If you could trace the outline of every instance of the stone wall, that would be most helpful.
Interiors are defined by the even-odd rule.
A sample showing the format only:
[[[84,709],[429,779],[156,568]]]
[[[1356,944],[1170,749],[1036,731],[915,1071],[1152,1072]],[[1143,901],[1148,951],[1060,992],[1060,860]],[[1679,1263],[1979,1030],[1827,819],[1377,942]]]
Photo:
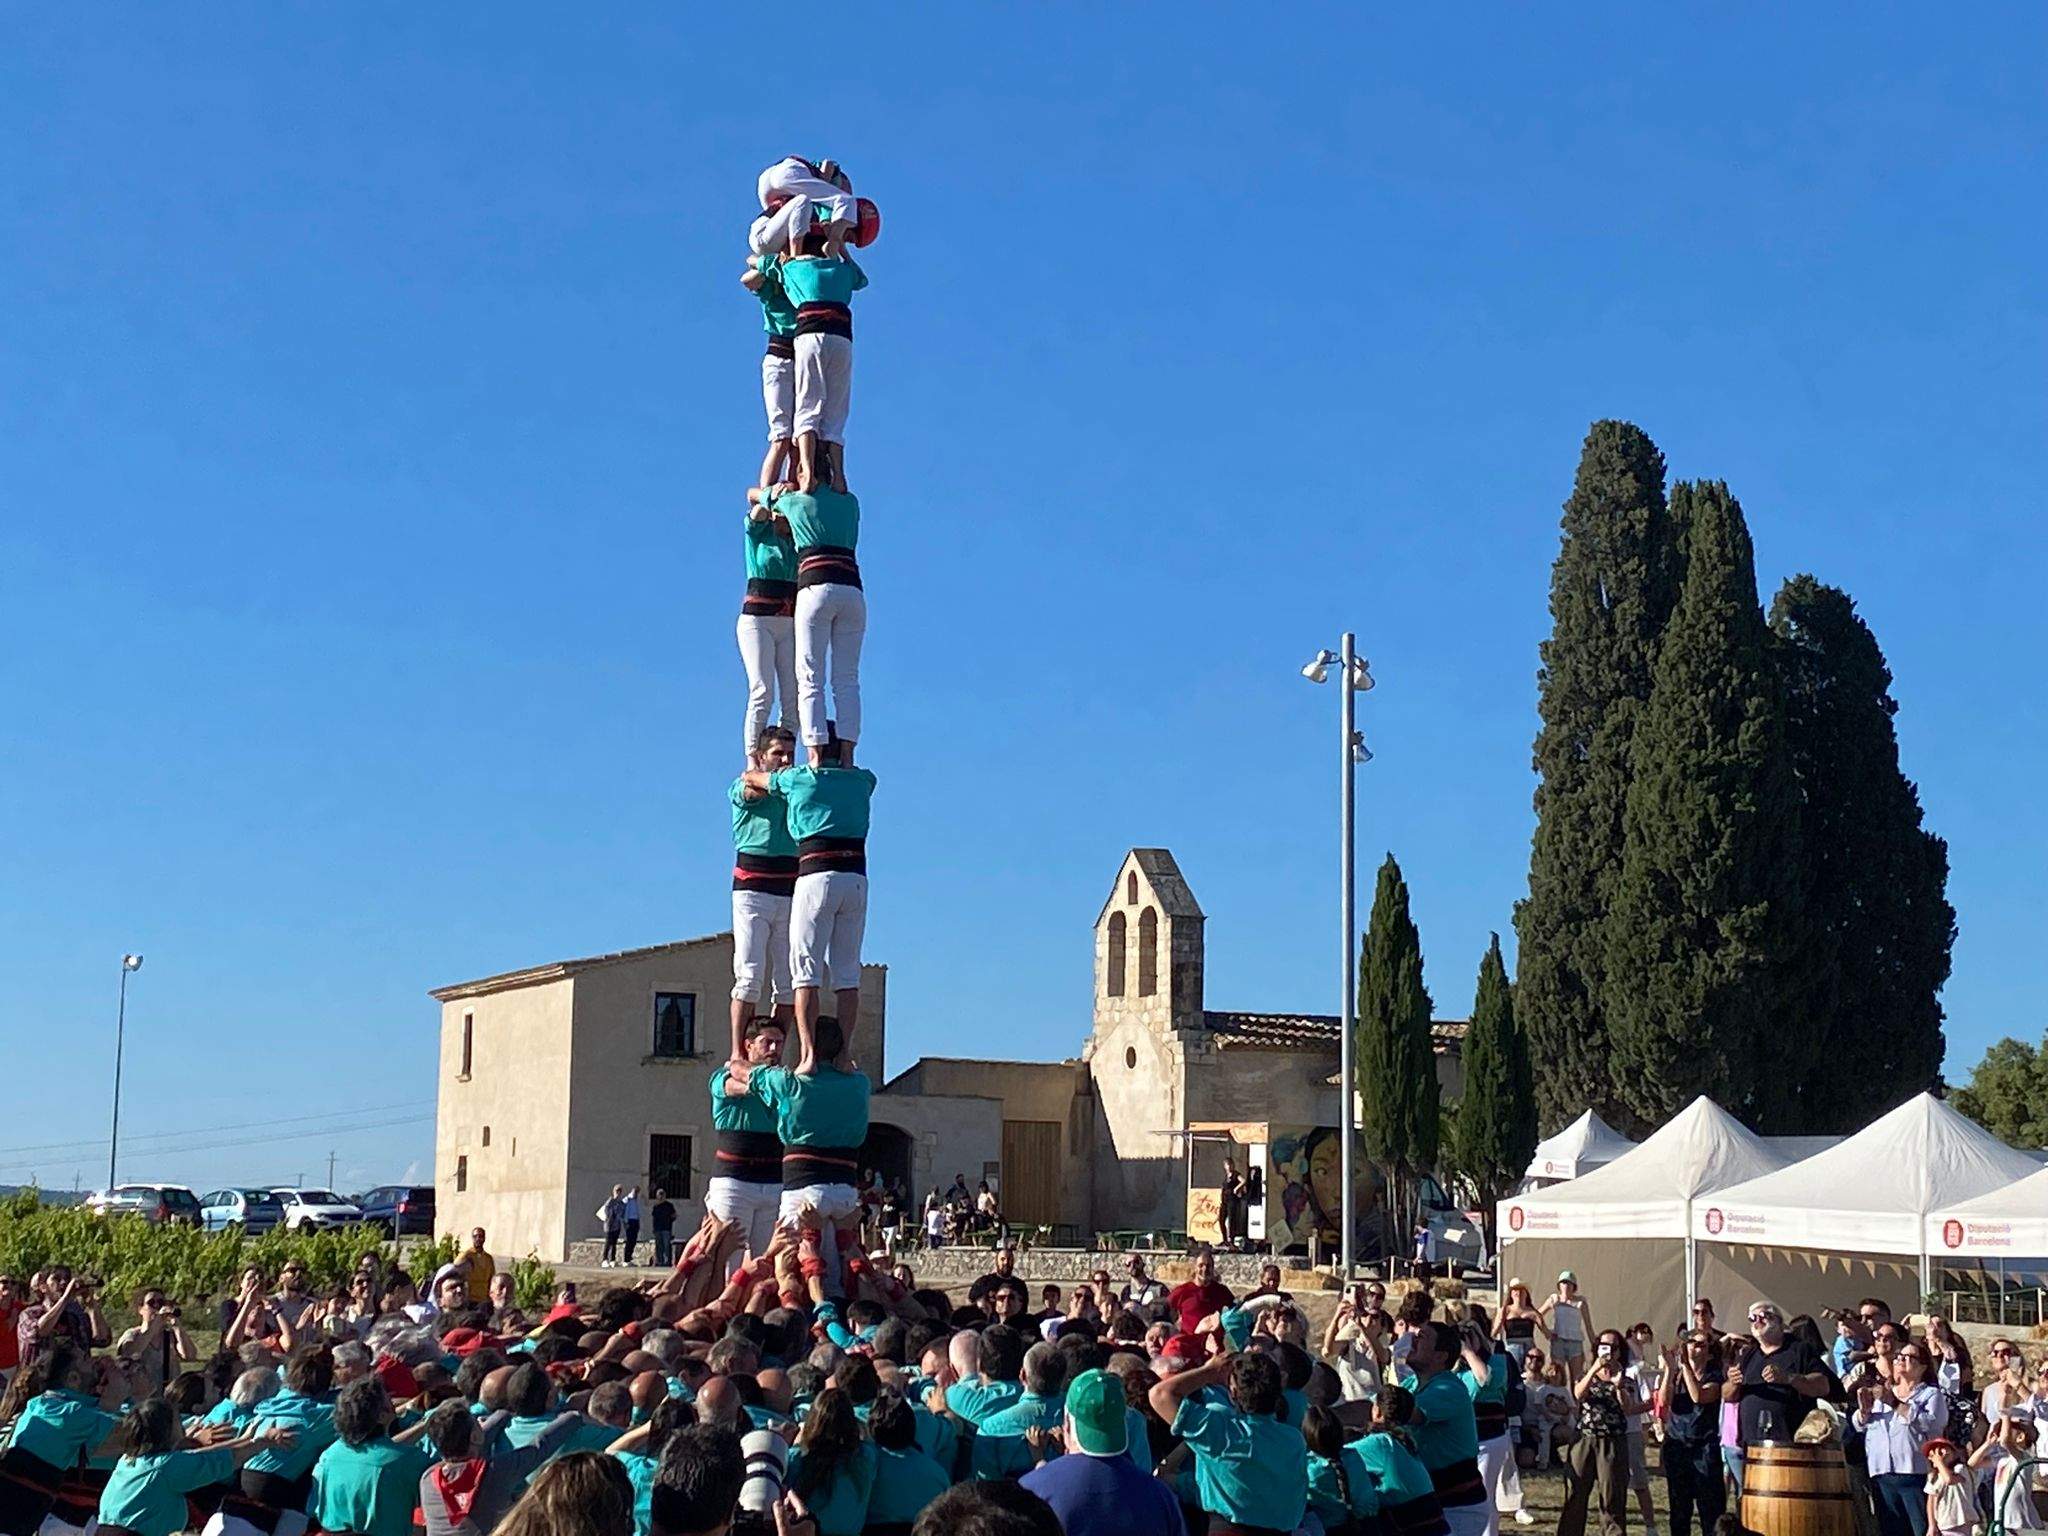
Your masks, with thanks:
[[[1065,1285],[1086,1279],[1096,1268],[1106,1268],[1119,1284],[1124,1276],[1124,1255],[1089,1249],[1033,1248],[1019,1250],[1015,1273],[1029,1284],[1055,1283]],[[901,1257],[916,1272],[919,1284],[943,1287],[966,1283],[993,1269],[990,1249],[962,1246],[931,1251],[906,1251]],[[1241,1291],[1256,1285],[1259,1270],[1267,1260],[1257,1255],[1217,1254],[1218,1277],[1230,1288]],[[1146,1254],[1148,1272],[1168,1285],[1192,1278],[1192,1263],[1186,1254]],[[1323,1272],[1283,1265],[1283,1287],[1294,1291],[1336,1288],[1334,1280]]]

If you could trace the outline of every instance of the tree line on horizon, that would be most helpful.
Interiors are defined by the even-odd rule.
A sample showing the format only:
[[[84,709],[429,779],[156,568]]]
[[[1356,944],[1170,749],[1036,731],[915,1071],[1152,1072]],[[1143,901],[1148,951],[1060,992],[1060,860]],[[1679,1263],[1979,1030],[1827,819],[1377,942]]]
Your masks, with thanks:
[[[1941,1001],[1956,930],[1945,842],[1925,827],[1917,787],[1900,769],[1890,668],[1849,593],[1802,573],[1783,582],[1766,613],[1759,600],[1750,532],[1741,504],[1722,481],[1666,482],[1666,459],[1640,427],[1607,419],[1591,425],[1563,513],[1549,601],[1553,632],[1540,649],[1535,811],[1527,897],[1515,909],[1519,972],[1511,984],[1495,937],[1482,962],[1464,1051],[1465,1091],[1456,1106],[1438,1105],[1420,948],[1397,861],[1382,866],[1360,962],[1357,1078],[1365,1149],[1398,1185],[1435,1166],[1468,1185],[1487,1208],[1520,1178],[1538,1137],[1589,1109],[1639,1136],[1705,1093],[1760,1133],[1849,1133],[1914,1093],[1939,1086],[1944,1044]]]

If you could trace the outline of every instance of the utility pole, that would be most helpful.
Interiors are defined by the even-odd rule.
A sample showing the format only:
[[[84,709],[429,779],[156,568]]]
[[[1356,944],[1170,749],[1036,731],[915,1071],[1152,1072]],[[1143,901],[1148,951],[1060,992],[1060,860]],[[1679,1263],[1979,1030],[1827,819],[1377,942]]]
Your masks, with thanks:
[[[333,1188],[334,1178],[337,1155],[336,1151],[330,1150],[327,1161],[327,1180],[326,1187],[330,1192]]]

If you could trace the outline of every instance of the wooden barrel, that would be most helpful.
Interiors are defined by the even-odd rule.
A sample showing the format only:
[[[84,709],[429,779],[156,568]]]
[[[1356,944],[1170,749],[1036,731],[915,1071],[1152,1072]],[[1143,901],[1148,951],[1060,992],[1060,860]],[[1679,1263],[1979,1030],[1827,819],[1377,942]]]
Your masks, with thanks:
[[[1846,1464],[1839,1444],[1803,1445],[1756,1445],[1745,1449],[1740,1514],[1742,1526],[1762,1536],[1854,1536],[1855,1528]]]

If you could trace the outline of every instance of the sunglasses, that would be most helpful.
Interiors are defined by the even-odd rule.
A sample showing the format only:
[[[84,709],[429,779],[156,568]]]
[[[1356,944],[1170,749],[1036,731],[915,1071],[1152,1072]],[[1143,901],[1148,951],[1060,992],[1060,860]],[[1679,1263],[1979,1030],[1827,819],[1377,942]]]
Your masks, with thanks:
[[[1770,1312],[1756,1311],[1748,1314],[1748,1321],[1753,1325],[1764,1323],[1777,1320],[1778,1314]]]

